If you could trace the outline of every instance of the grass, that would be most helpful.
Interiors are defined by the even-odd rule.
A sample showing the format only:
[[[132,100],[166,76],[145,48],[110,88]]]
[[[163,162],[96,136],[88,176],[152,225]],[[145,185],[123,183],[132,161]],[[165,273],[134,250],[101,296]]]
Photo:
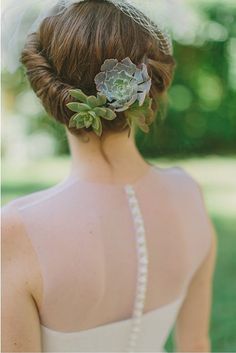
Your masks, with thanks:
[[[213,287],[213,305],[211,325],[211,330],[212,352],[231,352],[235,351],[236,345],[236,307],[235,303],[236,293],[236,283],[235,279],[236,267],[236,183],[235,179],[236,171],[236,163],[234,159],[230,158],[213,156],[180,160],[160,159],[149,161],[157,164],[162,167],[167,167],[175,165],[183,167],[187,171],[198,181],[202,188],[204,195],[207,208],[216,230],[218,238],[218,252],[216,268]],[[69,162],[68,158],[54,158],[23,165],[14,163],[14,166],[7,162],[3,162],[2,181],[2,203],[4,204],[17,197],[39,190],[49,187],[62,180],[67,174],[69,170]],[[166,346],[167,351],[173,351],[173,344],[171,335]]]

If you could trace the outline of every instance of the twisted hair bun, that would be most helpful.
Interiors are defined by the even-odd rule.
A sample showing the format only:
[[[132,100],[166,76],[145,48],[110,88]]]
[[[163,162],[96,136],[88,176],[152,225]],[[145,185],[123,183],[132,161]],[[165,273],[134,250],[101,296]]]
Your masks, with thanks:
[[[41,100],[46,111],[58,121],[64,124],[68,127],[70,118],[73,114],[65,105],[73,100],[68,91],[73,88],[80,88],[88,95],[97,95],[94,79],[106,58],[115,58],[119,60],[129,57],[134,63],[139,64],[145,60],[152,80],[150,95],[153,99],[153,109],[158,110],[156,99],[166,91],[172,80],[175,63],[172,56],[167,56],[160,52],[157,41],[151,37],[148,33],[130,18],[110,3],[90,1],[74,4],[59,15],[45,18],[37,32],[28,36],[21,58],[22,63],[26,68],[28,78],[32,87],[36,94]],[[117,114],[118,118],[111,121],[102,119],[103,130],[120,131],[129,128],[125,116],[122,112]],[[82,129],[69,128],[76,134],[80,134]]]
[[[22,62],[26,67],[28,76],[30,80],[31,85],[33,89],[37,95],[41,100],[43,105],[48,113],[54,117],[62,123],[67,124],[69,117],[67,117],[66,106],[65,106],[71,99],[68,90],[71,89],[71,86],[61,81],[57,76],[51,64],[43,53],[38,34],[34,33],[29,36],[25,47],[22,54]]]

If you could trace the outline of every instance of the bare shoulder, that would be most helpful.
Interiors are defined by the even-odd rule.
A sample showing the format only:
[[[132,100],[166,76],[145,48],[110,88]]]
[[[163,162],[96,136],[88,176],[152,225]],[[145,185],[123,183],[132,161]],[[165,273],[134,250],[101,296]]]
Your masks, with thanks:
[[[201,219],[204,220],[209,219],[209,215],[206,203],[203,189],[199,182],[187,171],[184,168],[177,166],[170,168],[166,169],[166,181],[177,201],[183,208],[183,212],[186,218],[187,215],[191,216],[192,215],[191,219],[195,217],[199,220]]]
[[[15,207],[10,203],[2,209],[2,230],[1,235],[2,257],[1,261],[2,265],[2,282],[3,286],[2,297],[2,317],[3,321],[2,340],[2,344],[3,350],[8,352],[31,351],[40,351],[40,340],[39,319],[37,305],[38,295],[40,288],[40,277],[33,252],[25,232],[24,226]]]
[[[197,196],[197,195],[202,197],[202,190],[200,185],[194,177],[188,172],[184,168],[177,166],[166,168],[155,167],[157,171],[158,171],[164,185],[170,189],[174,196],[181,198],[177,201],[183,200],[189,197]]]
[[[188,172],[184,168],[175,166],[170,168],[166,169],[166,181],[173,195],[176,202],[182,207],[182,211],[185,216],[189,215],[191,219],[191,215],[197,217],[205,218],[209,217],[203,190],[199,182]]]
[[[6,216],[6,212],[9,216],[9,217],[13,216],[13,213],[17,214],[17,209],[31,204],[32,203],[39,202],[50,197],[56,192],[61,189],[65,182],[61,182],[53,186],[37,191],[18,197],[14,199],[4,206],[2,210],[3,210],[5,216]]]
[[[39,295],[41,283],[41,276],[36,255],[26,231],[25,227],[17,208],[18,203],[21,199],[16,199],[2,208],[1,213],[1,236],[2,258],[2,267],[3,277],[7,279],[23,290],[37,299]]]
[[[157,168],[163,185],[167,191],[166,192],[169,197],[171,203],[175,209],[179,219],[188,236],[189,240],[198,248],[202,248],[203,258],[210,253],[210,250],[215,248],[216,244],[216,233],[208,211],[203,190],[199,182],[188,172],[183,168],[177,166],[169,168]]]
[[[17,251],[19,241],[22,237],[22,234],[24,234],[24,228],[18,213],[17,211],[17,207],[15,206],[15,202],[10,202],[2,208],[1,213],[1,238],[3,249],[6,250],[9,254]],[[14,258],[16,257],[15,255]]]

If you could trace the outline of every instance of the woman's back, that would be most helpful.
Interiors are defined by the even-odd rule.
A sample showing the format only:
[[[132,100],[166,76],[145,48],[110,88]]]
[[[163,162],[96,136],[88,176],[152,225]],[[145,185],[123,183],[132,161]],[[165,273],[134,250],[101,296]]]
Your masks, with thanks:
[[[175,65],[170,37],[160,27],[158,5],[156,1],[72,0],[44,2],[42,10],[32,26],[28,26],[28,11],[32,2],[21,2],[13,12],[19,25],[5,32],[10,34],[9,44],[16,44],[21,25],[30,29],[21,56],[31,86],[48,113],[65,126],[72,158],[71,176],[55,187],[12,201],[4,214],[3,220],[4,276],[4,351],[38,351],[42,351],[82,352],[142,351],[161,351],[178,314],[182,303],[185,298],[178,322],[178,349],[184,351],[208,351],[208,323],[210,303],[210,288],[214,249],[210,247],[213,234],[197,184],[185,172],[178,168],[163,170],[153,166],[148,167],[136,145],[136,131],[149,132],[152,124],[164,109],[165,95],[172,81]],[[160,138],[158,123],[154,127],[147,146],[141,134],[139,140],[155,154],[155,147],[151,147],[152,141]],[[122,180],[122,184],[102,183],[97,180]],[[134,175],[138,180],[131,182],[128,176]],[[23,23],[27,16],[27,26]]]
[[[110,344],[109,352],[125,349],[132,329],[131,323],[136,299],[136,310],[140,307],[143,314],[143,326],[136,325],[136,331],[152,331],[153,335],[148,337],[149,347],[161,349],[173,324],[191,279],[193,275],[202,262],[210,248],[210,238],[207,232],[207,221],[199,191],[195,182],[185,172],[178,168],[164,170],[150,165],[148,172],[131,185],[127,184],[119,184],[99,183],[81,180],[75,176],[71,176],[63,182],[52,188],[17,200],[12,203],[24,225],[26,237],[30,239],[38,261],[38,268],[41,275],[37,303],[43,336],[44,351],[48,350],[75,351],[99,351],[107,349],[106,343]],[[107,329],[117,329],[119,346],[107,342],[109,336],[105,339],[104,332],[111,334]],[[92,336],[99,332],[101,350]],[[121,330],[124,341],[119,341]],[[153,327],[155,316],[157,327]],[[146,296],[144,288],[147,281]],[[85,332],[86,337],[79,336]],[[109,339],[115,340],[116,335]],[[124,322],[125,328],[120,326]]]

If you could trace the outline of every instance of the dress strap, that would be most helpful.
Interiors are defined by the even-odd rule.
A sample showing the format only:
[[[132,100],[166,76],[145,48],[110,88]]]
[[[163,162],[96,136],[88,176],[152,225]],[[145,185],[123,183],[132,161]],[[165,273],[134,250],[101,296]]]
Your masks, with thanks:
[[[146,236],[143,219],[136,194],[133,186],[128,183],[125,187],[125,191],[127,195],[130,209],[132,214],[135,230],[136,244],[138,263],[138,271],[136,293],[134,305],[133,314],[131,322],[131,330],[126,351],[127,352],[133,352],[135,348],[140,330],[141,323],[143,312],[146,295],[147,284],[148,264],[148,256],[146,242]]]

